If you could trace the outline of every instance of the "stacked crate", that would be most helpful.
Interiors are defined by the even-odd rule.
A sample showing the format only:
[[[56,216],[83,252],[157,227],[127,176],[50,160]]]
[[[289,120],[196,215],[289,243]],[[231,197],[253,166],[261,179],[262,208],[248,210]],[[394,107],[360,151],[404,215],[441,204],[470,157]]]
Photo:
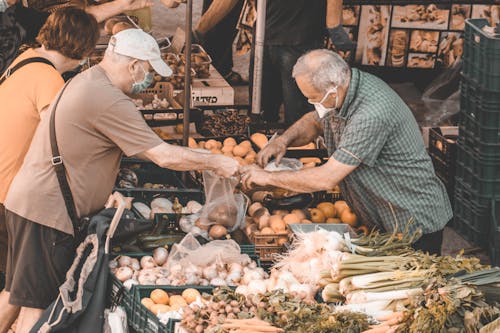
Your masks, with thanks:
[[[482,19],[472,19],[467,21],[465,35],[464,65],[461,86],[461,102],[456,172],[455,195],[455,225],[459,232],[474,243],[489,248],[492,263],[500,265],[500,221],[497,216],[499,211],[500,199],[500,36],[492,36],[483,31],[483,27],[487,25],[487,21]]]

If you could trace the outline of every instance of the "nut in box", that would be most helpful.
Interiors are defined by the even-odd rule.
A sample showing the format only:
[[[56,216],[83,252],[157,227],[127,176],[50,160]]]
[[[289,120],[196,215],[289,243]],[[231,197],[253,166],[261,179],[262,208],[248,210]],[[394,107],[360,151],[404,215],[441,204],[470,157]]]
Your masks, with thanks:
[[[178,103],[174,97],[174,89],[173,85],[167,82],[156,82],[154,86],[138,94],[130,96],[136,105],[140,110],[157,110],[178,109],[182,109],[182,106]],[[170,119],[168,114],[156,113],[158,114],[153,115],[144,115],[145,120],[161,120]]]
[[[196,78],[206,78],[210,77],[210,65],[212,62],[210,55],[206,52],[202,46],[197,44],[193,44],[192,47],[191,59],[192,65],[196,73]],[[181,53],[181,60],[185,61],[185,55]]]
[[[172,76],[164,78],[157,76],[156,75],[155,80],[160,80],[168,82],[172,84],[175,89],[179,90],[184,89],[185,64],[185,62],[177,55],[173,53],[168,53],[163,55],[163,57],[173,72]],[[191,80],[196,76],[196,71],[191,67]]]

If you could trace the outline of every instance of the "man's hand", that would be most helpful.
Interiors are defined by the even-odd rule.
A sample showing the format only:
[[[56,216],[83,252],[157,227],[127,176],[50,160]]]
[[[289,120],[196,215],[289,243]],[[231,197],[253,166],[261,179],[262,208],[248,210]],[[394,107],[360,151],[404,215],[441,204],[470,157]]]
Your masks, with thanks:
[[[345,52],[354,50],[356,46],[356,43],[350,40],[348,35],[341,25],[335,26],[337,27],[327,29],[328,31],[329,36],[334,45],[336,50]]]
[[[252,185],[263,186],[269,185],[271,174],[270,172],[264,170],[256,165],[249,165],[243,166],[240,170],[242,174],[241,181],[244,189],[251,189]]]
[[[146,7],[150,7],[154,4],[152,0],[121,0],[123,6],[123,10],[127,10],[127,11],[140,9]]]
[[[276,160],[274,164],[278,165],[285,154],[287,149],[287,146],[280,138],[276,138],[268,143],[257,155],[257,162],[261,167],[265,167],[268,163],[270,159],[274,156]]]
[[[237,174],[239,170],[240,166],[237,160],[223,155],[214,155],[206,157],[214,159],[213,163],[215,166],[213,169],[214,172],[221,177],[228,178]]]
[[[179,6],[180,5],[180,1],[172,0],[160,0],[163,5],[169,8],[175,8]]]

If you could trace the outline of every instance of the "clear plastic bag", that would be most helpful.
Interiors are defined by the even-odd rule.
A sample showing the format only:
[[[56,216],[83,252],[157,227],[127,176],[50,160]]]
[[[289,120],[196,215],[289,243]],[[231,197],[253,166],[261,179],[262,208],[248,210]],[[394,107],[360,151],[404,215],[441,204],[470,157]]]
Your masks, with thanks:
[[[243,225],[248,202],[245,196],[240,193],[236,193],[236,187],[239,181],[236,177],[224,178],[219,176],[209,171],[204,171],[203,176],[205,191],[206,202],[200,213],[199,224],[203,226],[207,226],[219,224],[227,228],[230,232],[239,228]]]
[[[446,70],[433,81],[429,85],[424,92],[422,96],[422,100],[427,108],[427,111],[424,116],[424,121],[419,125],[427,127],[443,126],[450,118],[458,113],[460,108],[460,93],[459,89],[460,73],[462,66],[462,61],[458,61],[454,66]]]

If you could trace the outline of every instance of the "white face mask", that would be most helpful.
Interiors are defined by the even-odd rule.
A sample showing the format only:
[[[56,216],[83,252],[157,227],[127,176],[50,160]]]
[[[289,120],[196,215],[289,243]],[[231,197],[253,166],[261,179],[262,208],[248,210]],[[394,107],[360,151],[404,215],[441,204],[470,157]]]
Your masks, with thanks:
[[[321,100],[322,101],[316,102],[311,102],[309,99],[308,102],[313,105],[314,105],[315,109],[317,112],[320,118],[322,118],[327,114],[332,111],[337,109],[338,105],[338,100],[337,87],[333,87],[327,91]],[[328,108],[327,108],[322,104],[327,98],[331,93],[335,93],[335,103],[334,107]]]

